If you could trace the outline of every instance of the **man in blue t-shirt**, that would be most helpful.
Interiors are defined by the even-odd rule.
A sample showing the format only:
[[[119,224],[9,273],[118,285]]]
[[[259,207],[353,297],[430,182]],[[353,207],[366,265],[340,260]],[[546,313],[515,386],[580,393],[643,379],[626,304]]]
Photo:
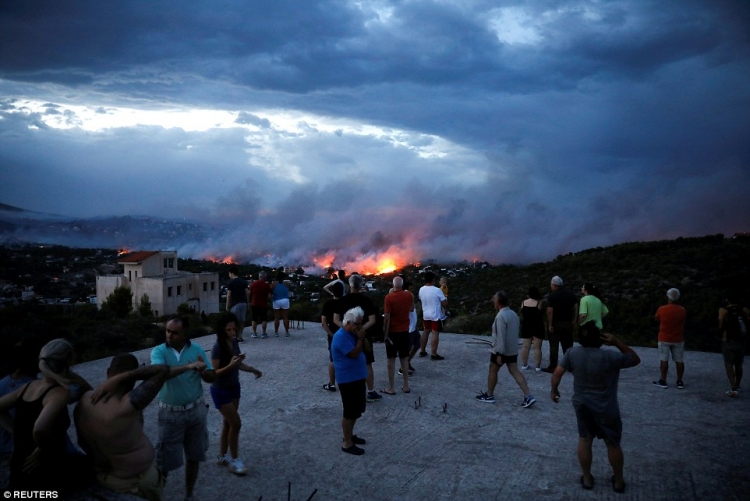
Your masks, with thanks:
[[[363,350],[365,339],[365,331],[362,324],[365,313],[359,306],[345,312],[340,329],[334,334],[331,346],[331,352],[340,394],[343,406],[342,428],[344,436],[342,447],[342,451],[355,455],[362,455],[366,451],[356,446],[365,444],[366,440],[353,435],[353,428],[358,418],[366,411],[366,380],[368,372],[365,356]]]
[[[192,498],[200,463],[206,460],[207,440],[207,406],[203,398],[202,381],[210,383],[215,381],[216,376],[210,361],[207,357],[203,348],[191,342],[187,337],[186,320],[175,315],[166,322],[166,342],[152,349],[151,360],[152,365],[165,364],[170,366],[169,378],[163,386],[159,394],[158,439],[156,450],[156,462],[160,472],[166,477],[167,473],[182,466],[184,450],[185,462],[186,498]]]

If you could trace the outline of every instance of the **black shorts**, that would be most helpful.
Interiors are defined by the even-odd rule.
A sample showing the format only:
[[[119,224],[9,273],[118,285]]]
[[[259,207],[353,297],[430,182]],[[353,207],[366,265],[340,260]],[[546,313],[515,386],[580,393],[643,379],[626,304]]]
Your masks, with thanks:
[[[409,334],[408,332],[393,332],[389,334],[390,343],[385,341],[387,358],[389,359],[400,358],[408,358],[410,349]]]
[[[578,427],[579,437],[584,438],[591,438],[595,437],[616,445],[620,444],[622,431],[622,424],[620,416],[607,416],[601,413],[594,412],[585,405],[574,405]]]
[[[517,355],[510,356],[492,353],[490,355],[490,362],[496,365],[501,366],[505,364],[517,363]]]
[[[348,419],[356,420],[365,412],[366,406],[366,384],[365,379],[355,381],[346,383],[339,383],[338,387],[341,397],[343,405],[343,418]]]
[[[252,314],[252,321],[257,323],[258,322],[267,322],[267,314],[268,306],[251,306]]]

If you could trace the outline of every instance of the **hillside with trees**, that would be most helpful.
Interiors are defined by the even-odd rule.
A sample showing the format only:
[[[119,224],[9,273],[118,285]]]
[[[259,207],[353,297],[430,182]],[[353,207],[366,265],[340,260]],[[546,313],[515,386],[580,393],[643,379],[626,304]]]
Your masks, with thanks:
[[[425,270],[449,278],[449,318],[445,331],[477,335],[488,334],[495,313],[490,298],[497,289],[508,292],[513,309],[518,310],[530,286],[535,286],[546,294],[552,276],[559,275],[571,291],[579,295],[583,282],[592,282],[598,286],[611,313],[605,320],[605,329],[615,333],[632,345],[655,347],[658,325],[653,319],[656,308],[665,303],[666,290],[674,286],[682,292],[681,303],[687,308],[686,345],[689,350],[718,351],[720,347],[717,330],[718,309],[730,288],[738,291],[747,305],[750,280],[750,238],[740,236],[733,238],[714,235],[704,237],[648,242],[627,243],[558,256],[552,261],[527,265],[492,265],[480,262],[444,265],[433,263],[408,266],[401,271],[412,284],[415,294],[422,284]],[[5,291],[0,308],[0,347],[6,347],[22,336],[33,334],[46,341],[60,336],[73,341],[81,361],[103,357],[117,352],[138,350],[164,341],[162,318],[153,318],[147,298],[133,307],[129,289],[117,291],[101,308],[82,302],[92,292],[96,273],[117,273],[117,252],[110,250],[25,245],[14,248],[0,247],[0,283]],[[293,294],[290,318],[319,323],[322,304],[328,297],[321,289],[329,280],[329,276],[306,275],[299,269],[290,277]],[[222,286],[227,282],[228,264],[180,258],[179,269],[187,271],[214,271],[220,274]],[[368,294],[381,309],[392,278],[392,274],[366,277],[373,287]],[[190,334],[194,336],[211,332],[212,318],[201,319],[184,304],[183,313],[192,315]],[[240,268],[240,276],[253,277],[262,269],[274,274],[272,269],[244,263]],[[20,290],[30,287],[47,299],[22,300]],[[46,302],[53,296],[80,298],[52,303]]]
[[[561,276],[570,290],[578,295],[583,282],[591,282],[598,286],[610,311],[605,320],[605,329],[613,332],[635,345],[655,347],[658,324],[653,317],[657,308],[666,302],[665,293],[671,287],[677,287],[682,293],[680,302],[687,309],[686,332],[686,347],[692,350],[719,351],[717,327],[718,309],[730,289],[738,291],[747,304],[750,279],[750,238],[724,238],[722,234],[704,237],[648,242],[626,243],[604,248],[600,247],[560,256],[549,262],[522,266],[505,265],[499,266],[471,265],[468,272],[449,279],[450,294],[449,305],[454,317],[447,327],[448,332],[488,333],[494,313],[490,299],[495,290],[504,289],[509,295],[514,309],[518,310],[530,286],[536,286],[545,294],[552,276]],[[417,284],[421,285],[417,274],[411,273]]]

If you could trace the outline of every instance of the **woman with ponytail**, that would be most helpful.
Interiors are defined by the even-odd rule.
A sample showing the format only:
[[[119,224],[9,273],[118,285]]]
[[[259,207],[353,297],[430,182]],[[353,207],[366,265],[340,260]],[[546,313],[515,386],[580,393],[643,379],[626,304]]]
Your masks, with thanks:
[[[39,355],[39,369],[43,377],[28,383],[0,399],[0,412],[5,412],[14,407],[16,412],[13,421],[14,448],[10,464],[10,490],[18,491],[29,490],[52,490],[65,493],[82,486],[91,479],[91,469],[85,456],[68,453],[68,437],[67,432],[70,422],[67,406],[69,402],[92,388],[85,380],[69,370],[73,359],[73,347],[63,339],[55,339],[44,346]]]

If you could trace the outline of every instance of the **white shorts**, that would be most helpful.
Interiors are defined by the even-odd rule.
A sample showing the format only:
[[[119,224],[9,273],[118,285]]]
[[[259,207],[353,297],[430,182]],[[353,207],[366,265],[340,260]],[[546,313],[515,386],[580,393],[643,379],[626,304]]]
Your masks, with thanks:
[[[672,358],[675,363],[683,363],[684,347],[684,342],[676,343],[664,342],[658,341],[658,347],[660,354],[660,360],[665,362],[669,362],[669,355],[671,354]]]
[[[284,299],[273,301],[272,305],[274,310],[288,310],[290,307],[290,302],[288,298],[287,298],[285,299]]]

